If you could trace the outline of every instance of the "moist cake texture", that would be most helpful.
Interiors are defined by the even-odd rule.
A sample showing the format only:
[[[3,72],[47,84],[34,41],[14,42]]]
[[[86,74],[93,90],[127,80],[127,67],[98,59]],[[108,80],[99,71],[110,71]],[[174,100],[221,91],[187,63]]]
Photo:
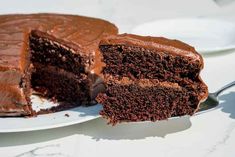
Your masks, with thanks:
[[[12,15],[1,15],[0,18],[0,116],[10,116],[33,115],[30,98],[31,92],[31,87],[40,92],[44,96],[53,98],[58,101],[77,102],[76,105],[87,104],[91,99],[92,88],[88,88],[94,83],[87,77],[93,73],[98,73],[102,66],[99,60],[94,57],[99,56],[98,48],[98,44],[101,38],[111,34],[117,34],[117,27],[106,21],[99,19],[73,15],[51,14],[14,14]]]
[[[99,103],[103,104],[103,109],[100,113],[102,116],[108,119],[110,123],[114,124],[125,121],[144,121],[146,120],[153,121],[166,119],[173,116],[191,115],[197,111],[199,106],[199,103],[205,99],[208,93],[207,86],[204,84],[199,75],[203,67],[203,58],[196,52],[194,48],[182,42],[176,40],[172,40],[160,37],[146,37],[128,34],[121,34],[123,35],[111,36],[102,40],[99,47],[102,54],[105,65],[102,73],[106,88],[106,92],[100,93],[96,99]]]

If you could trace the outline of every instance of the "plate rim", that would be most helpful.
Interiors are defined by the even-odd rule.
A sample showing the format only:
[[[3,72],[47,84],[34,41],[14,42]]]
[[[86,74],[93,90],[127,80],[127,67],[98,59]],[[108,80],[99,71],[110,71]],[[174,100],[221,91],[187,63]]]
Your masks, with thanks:
[[[100,118],[99,111],[98,112],[98,113],[91,115],[85,117],[87,118],[76,119],[72,119],[73,117],[66,117],[65,114],[69,114],[70,116],[70,112],[75,112],[73,111],[82,107],[80,106],[81,107],[77,107],[70,109],[53,113],[44,114],[40,115],[37,115],[37,117],[28,117],[30,118],[24,117],[0,117],[0,123],[4,123],[4,119],[15,121],[13,120],[19,120],[23,119],[25,121],[22,123],[26,123],[27,121],[27,119],[32,120],[32,119],[37,121],[38,117],[44,117],[44,115],[47,119],[47,116],[49,120],[53,118],[53,116],[58,117],[58,116],[62,116],[67,120],[64,122],[58,122],[54,124],[49,124],[47,123],[42,125],[36,126],[31,126],[33,127],[28,126],[21,128],[1,128],[0,126],[0,133],[16,133],[34,131],[38,131],[52,129],[64,127],[82,123],[96,119]],[[98,104],[93,106],[91,106],[95,108],[95,110],[99,110],[99,107],[102,106]],[[70,120],[66,118],[72,118]],[[87,107],[83,107],[81,108],[85,108]],[[10,126],[9,122],[8,120],[8,123]],[[31,124],[33,123],[31,122],[30,122]]]
[[[164,22],[177,21],[175,22],[184,21],[188,21],[186,22],[193,21],[198,21],[196,20],[205,21],[222,22],[234,27],[235,29],[235,23],[229,20],[219,18],[209,17],[183,17],[179,18],[175,18],[159,19],[154,20],[140,24],[132,28],[130,32],[136,34],[143,35],[142,33],[137,32],[141,29],[148,26],[148,27],[152,25],[154,26],[158,23]],[[234,40],[234,44],[229,44],[225,46],[212,48],[203,48],[199,49],[195,48],[197,51],[203,54],[207,54],[222,51],[226,51],[230,50],[235,49],[235,42]],[[151,36],[151,34],[144,34],[144,35],[145,36]]]

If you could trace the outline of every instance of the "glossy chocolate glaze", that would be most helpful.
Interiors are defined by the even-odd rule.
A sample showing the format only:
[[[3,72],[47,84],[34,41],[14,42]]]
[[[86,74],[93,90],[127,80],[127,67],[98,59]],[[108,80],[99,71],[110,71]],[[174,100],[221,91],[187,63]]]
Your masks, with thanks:
[[[97,51],[100,39],[111,34],[117,34],[117,27],[106,21],[99,19],[80,16],[73,15],[51,14],[13,14],[11,15],[1,15],[0,18],[0,116],[9,115],[21,115],[30,114],[30,109],[25,108],[27,105],[22,89],[20,85],[22,79],[29,66],[29,57],[28,53],[29,49],[28,44],[28,40],[30,33],[34,30],[55,40],[73,49],[73,54],[78,49],[86,55],[91,56],[99,55]],[[93,70],[97,66],[103,66],[99,59],[96,59],[92,61],[95,66],[89,67],[88,71],[96,71],[98,70]],[[99,67],[98,72],[101,71]]]

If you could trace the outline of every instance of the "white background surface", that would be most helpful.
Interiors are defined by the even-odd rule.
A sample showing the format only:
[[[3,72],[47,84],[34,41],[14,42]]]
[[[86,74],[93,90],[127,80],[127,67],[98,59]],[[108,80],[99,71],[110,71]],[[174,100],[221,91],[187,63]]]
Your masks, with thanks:
[[[73,126],[42,131],[19,133],[0,134],[0,157],[47,157],[51,156],[58,157],[67,156],[65,157],[102,156],[148,156],[169,157],[173,156],[188,157],[219,157],[223,156],[230,157],[235,157],[235,89],[233,88],[220,96],[221,104],[219,108],[208,113],[192,117],[187,117],[173,120],[154,123],[128,124],[121,124],[114,127],[107,125],[105,120],[99,119]],[[127,1],[123,0],[106,0],[83,1],[77,0],[72,1],[60,0],[53,0],[49,1],[43,0],[37,1],[27,0],[18,0],[12,1],[8,0],[0,3],[0,13],[9,13],[50,12],[71,13],[99,17],[112,21],[120,28],[120,32],[130,32],[132,28],[139,24],[158,19],[180,17],[200,17],[204,16],[215,17],[229,20],[235,22],[235,2],[229,5],[221,7],[217,5],[211,0],[179,0],[175,1],[165,0],[131,0]],[[205,68],[202,75],[209,87],[209,91],[214,91],[225,84],[235,79],[235,74],[234,70],[235,66],[235,51],[229,51],[204,56],[205,60]]]
[[[197,48],[197,51],[204,53],[212,53],[220,51],[235,49],[235,36],[234,38],[235,30],[235,23],[220,19],[208,17],[198,17],[194,18],[191,17],[187,18],[178,18],[164,19],[160,20],[158,19],[155,21],[145,23],[136,27],[131,31],[133,34],[137,34],[147,36],[147,35],[154,36],[161,36],[172,39],[176,39],[192,45]]]

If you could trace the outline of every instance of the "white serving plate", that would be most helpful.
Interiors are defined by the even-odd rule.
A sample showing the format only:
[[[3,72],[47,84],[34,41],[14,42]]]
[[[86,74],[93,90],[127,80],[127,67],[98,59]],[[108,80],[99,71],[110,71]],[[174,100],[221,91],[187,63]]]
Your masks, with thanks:
[[[75,124],[81,123],[98,118],[99,116],[100,118],[99,111],[101,110],[102,106],[98,104],[98,105],[87,107],[78,107],[71,109],[54,113],[39,115],[36,117],[27,118],[23,117],[14,117],[0,118],[0,133],[15,132],[22,132],[29,131],[42,130],[61,127],[67,126]],[[42,109],[49,108],[52,106],[56,105],[56,104],[36,96],[32,96],[31,99],[32,99],[33,107],[36,110]]]
[[[20,132],[33,131],[49,129],[68,126],[85,122],[95,119],[100,117],[99,113],[102,108],[102,107],[101,103],[96,105],[87,107],[78,107],[58,112],[45,114],[34,117],[27,118],[25,117],[1,117],[0,120],[0,133]],[[33,109],[37,111],[41,109],[51,108],[53,106],[59,105],[34,95],[32,97],[31,95]],[[211,111],[212,111],[219,108],[217,107],[211,109],[196,113],[195,116],[198,115]],[[181,118],[179,117],[172,117],[167,120],[177,119],[175,118]],[[137,123],[145,123],[146,121],[142,122],[134,122]]]
[[[31,131],[42,130],[61,127],[82,123],[91,120],[95,119],[100,117],[99,112],[103,107],[99,104],[98,105],[87,107],[79,107],[59,112],[42,115],[38,115],[37,117],[27,118],[22,117],[0,118],[0,133],[19,132]],[[234,79],[234,73],[230,73],[235,65],[234,58],[223,56],[221,56],[219,61],[221,61],[219,69],[213,65],[218,64],[217,58],[205,58],[205,68],[203,71],[202,76],[210,88],[209,87],[210,91],[213,91]],[[33,104],[33,109],[38,110],[41,108],[48,108],[56,104],[54,104],[46,100],[44,100],[34,95],[32,98]],[[154,32],[151,34],[150,29],[146,29],[149,34],[147,35],[155,35]],[[223,68],[228,70],[223,71],[223,75],[220,75],[220,70],[221,72]],[[140,30],[138,27],[134,31]],[[208,110],[203,112],[204,113],[212,110]],[[219,72],[215,73],[218,69]],[[174,117],[169,119],[175,119]],[[216,81],[214,78],[217,77]],[[69,117],[66,116],[68,113]],[[143,34],[146,35],[148,34]],[[214,108],[217,109],[219,108]],[[196,117],[198,116],[193,116]]]
[[[172,39],[177,39],[187,43],[194,46],[198,52],[203,53],[211,53],[219,51],[234,49],[235,47],[235,23],[219,19],[205,18],[181,18],[177,19],[171,19],[159,20],[139,25],[132,30],[132,33],[141,35],[160,36],[166,37]]]

